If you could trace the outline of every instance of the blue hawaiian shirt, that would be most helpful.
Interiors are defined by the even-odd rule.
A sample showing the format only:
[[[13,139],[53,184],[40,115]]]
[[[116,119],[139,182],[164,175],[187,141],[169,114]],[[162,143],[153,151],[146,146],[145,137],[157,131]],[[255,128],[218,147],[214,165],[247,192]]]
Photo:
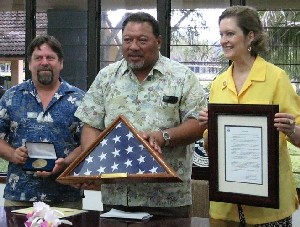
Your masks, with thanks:
[[[65,157],[77,147],[80,143],[80,135],[82,126],[81,122],[74,114],[84,95],[83,91],[69,84],[65,81],[61,80],[61,85],[46,109],[44,110],[36,89],[31,79],[9,89],[3,96],[0,101],[0,139],[6,140],[12,147],[17,148],[23,145],[28,141],[33,142],[49,142],[53,143],[56,153],[57,158]],[[59,184],[56,180],[57,176],[43,177],[36,177],[33,172],[22,170],[22,165],[17,165],[9,162],[6,185],[4,192],[4,198],[16,201],[41,201],[52,202],[75,201],[83,197],[83,192],[70,186]]]

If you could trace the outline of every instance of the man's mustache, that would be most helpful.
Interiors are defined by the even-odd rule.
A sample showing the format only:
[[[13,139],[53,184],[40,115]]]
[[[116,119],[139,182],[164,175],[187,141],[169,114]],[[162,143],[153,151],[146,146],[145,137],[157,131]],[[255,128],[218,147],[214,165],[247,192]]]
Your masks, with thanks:
[[[39,72],[42,71],[52,71],[52,70],[51,66],[42,66],[44,67],[39,67],[37,71]]]

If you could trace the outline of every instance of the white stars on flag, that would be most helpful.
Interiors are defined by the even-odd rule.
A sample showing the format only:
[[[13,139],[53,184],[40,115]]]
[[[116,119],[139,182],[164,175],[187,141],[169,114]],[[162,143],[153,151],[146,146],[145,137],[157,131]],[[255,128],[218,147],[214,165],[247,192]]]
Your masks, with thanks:
[[[91,171],[87,169],[85,173],[83,174],[86,175],[90,175],[91,173]]]
[[[157,167],[152,167],[154,168],[150,169],[150,172],[153,173],[157,173]]]
[[[88,163],[89,163],[93,162],[93,158],[94,157],[90,156],[89,157],[85,159]]]
[[[140,164],[144,162],[145,162],[145,157],[141,156],[137,159],[139,161],[139,165]]]
[[[107,145],[107,139],[103,139],[101,142],[102,147],[105,145]]]
[[[107,167],[104,167],[100,166],[100,167],[97,171],[100,173],[98,174],[105,173],[105,168]]]
[[[132,160],[126,159],[128,160],[124,163],[126,166],[127,167],[132,166]]]
[[[114,157],[114,158],[118,156],[120,156],[120,150],[119,150],[115,148],[114,152],[112,152],[112,153]]]
[[[100,159],[101,162],[103,160],[106,159],[106,153],[102,152],[100,156],[98,156]]]
[[[126,135],[129,141],[132,137],[133,139],[133,134],[130,132],[129,131],[127,135]]]
[[[119,164],[118,164],[114,162],[114,163],[111,167],[111,168],[113,172],[118,169]]]
[[[113,137],[113,139],[115,143],[120,142],[122,142],[120,140],[120,136],[118,136],[116,135],[114,139]]]
[[[127,155],[128,154],[133,152],[133,147],[129,146],[125,149],[127,151]]]
[[[80,176],[90,176],[102,174],[116,173],[139,174],[164,173],[166,172],[162,166],[143,145],[141,141],[137,139],[124,122],[120,122],[100,141],[84,160],[84,161],[77,166],[74,170],[73,175]]]

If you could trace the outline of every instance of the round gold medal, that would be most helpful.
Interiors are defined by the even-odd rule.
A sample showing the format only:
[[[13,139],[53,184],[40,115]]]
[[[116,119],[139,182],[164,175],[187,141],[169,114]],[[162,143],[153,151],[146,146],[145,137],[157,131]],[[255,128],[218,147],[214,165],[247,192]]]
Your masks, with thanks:
[[[46,166],[47,165],[47,161],[43,159],[39,159],[35,160],[32,164],[32,166],[35,168],[42,168]]]

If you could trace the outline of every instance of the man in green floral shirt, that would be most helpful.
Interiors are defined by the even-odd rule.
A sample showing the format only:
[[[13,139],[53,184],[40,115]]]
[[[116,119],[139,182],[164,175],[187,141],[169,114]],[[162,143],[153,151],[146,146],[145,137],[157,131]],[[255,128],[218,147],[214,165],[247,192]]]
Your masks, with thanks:
[[[83,150],[87,149],[96,138],[118,115],[122,114],[140,131],[142,136],[149,141],[150,145],[158,152],[162,152],[166,161],[176,170],[183,183],[150,183],[102,185],[101,189],[103,202],[105,211],[115,208],[127,211],[144,211],[154,214],[181,217],[189,216],[192,202],[191,189],[191,178],[193,147],[194,141],[202,137],[203,130],[198,121],[198,114],[201,108],[206,105],[204,92],[196,76],[188,67],[162,56],[159,51],[161,43],[161,37],[159,33],[158,22],[150,15],[146,13],[137,13],[130,15],[122,24],[122,50],[124,59],[110,65],[100,71],[95,80],[86,94],[82,103],[74,114],[85,123],[81,138]]]

